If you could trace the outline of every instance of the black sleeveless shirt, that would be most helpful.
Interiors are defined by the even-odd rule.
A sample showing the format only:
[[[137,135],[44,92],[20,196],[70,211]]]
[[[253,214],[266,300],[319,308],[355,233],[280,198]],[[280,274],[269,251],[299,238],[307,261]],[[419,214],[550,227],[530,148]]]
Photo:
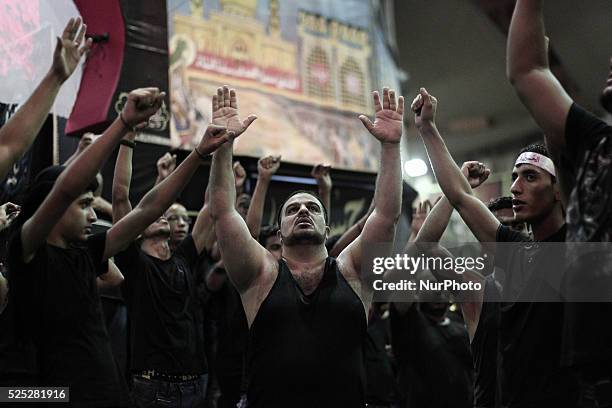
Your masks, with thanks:
[[[295,408],[334,407],[364,407],[364,384],[363,347],[367,326],[363,304],[340,272],[335,259],[328,257],[321,281],[312,294],[306,296],[283,260],[279,260],[279,271],[275,283],[260,308],[250,329],[247,362],[247,399],[249,407],[291,407]]]

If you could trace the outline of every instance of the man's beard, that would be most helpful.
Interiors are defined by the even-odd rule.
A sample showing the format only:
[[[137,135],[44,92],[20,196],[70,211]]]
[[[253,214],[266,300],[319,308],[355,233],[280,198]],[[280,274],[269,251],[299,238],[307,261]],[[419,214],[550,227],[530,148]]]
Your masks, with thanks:
[[[319,234],[314,231],[300,231],[298,232],[286,237],[283,237],[283,244],[287,246],[302,245],[320,245],[325,242],[325,238],[324,234]]]

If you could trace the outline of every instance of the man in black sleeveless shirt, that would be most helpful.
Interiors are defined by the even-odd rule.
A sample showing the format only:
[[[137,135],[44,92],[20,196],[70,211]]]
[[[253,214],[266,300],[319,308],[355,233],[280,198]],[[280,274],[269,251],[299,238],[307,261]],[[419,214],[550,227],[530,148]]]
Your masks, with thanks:
[[[371,134],[381,142],[381,166],[375,194],[375,210],[366,223],[362,234],[341,253],[337,260],[329,257],[324,244],[329,232],[327,213],[321,201],[313,193],[295,193],[280,207],[279,222],[283,258],[279,261],[252,237],[245,223],[234,208],[235,194],[232,167],[232,145],[217,151],[214,156],[210,178],[211,208],[219,244],[227,273],[240,295],[250,329],[249,348],[247,362],[247,402],[250,407],[364,407],[364,388],[363,345],[367,325],[366,316],[372,297],[369,280],[361,271],[362,247],[377,242],[392,242],[401,206],[401,173],[399,144],[402,132],[403,97],[396,101],[395,91],[385,88],[382,101],[378,93],[374,91],[375,123],[364,116],[359,117]],[[223,86],[213,98],[213,123],[223,124],[238,135],[244,131],[254,117],[242,121],[238,118],[236,92]]]

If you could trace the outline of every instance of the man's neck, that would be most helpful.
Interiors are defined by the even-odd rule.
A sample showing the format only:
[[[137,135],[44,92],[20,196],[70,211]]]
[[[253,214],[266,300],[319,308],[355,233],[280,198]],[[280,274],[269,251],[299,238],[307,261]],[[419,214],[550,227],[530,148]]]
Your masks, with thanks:
[[[289,246],[283,245],[282,252],[282,257],[286,260],[290,267],[292,266],[300,268],[302,266],[309,266],[316,265],[324,261],[328,256],[327,250],[323,244],[318,244],[316,245],[295,245]]]
[[[141,247],[142,251],[151,256],[157,258],[161,260],[168,260],[171,256],[171,252],[168,237],[162,236],[146,238],[142,241]]]
[[[57,247],[65,249],[69,247],[70,242],[64,238],[64,236],[59,232],[57,228],[57,224],[48,235],[46,240],[47,244]]]
[[[548,238],[560,230],[565,222],[562,210],[560,204],[557,204],[551,212],[546,216],[540,220],[531,224],[532,229],[535,241],[540,241],[544,240]]]

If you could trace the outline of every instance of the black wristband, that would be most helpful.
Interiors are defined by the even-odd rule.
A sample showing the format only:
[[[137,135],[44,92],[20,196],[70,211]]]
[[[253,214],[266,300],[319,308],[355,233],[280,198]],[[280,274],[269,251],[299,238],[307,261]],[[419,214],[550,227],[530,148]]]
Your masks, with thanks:
[[[125,127],[128,131],[133,132],[135,132],[135,128],[131,127],[124,118],[122,112],[120,112],[119,117],[121,121]]]
[[[196,146],[194,149],[194,150],[201,160],[206,160],[209,155],[204,155],[201,153],[200,152]]]
[[[123,138],[120,142],[121,145],[134,149],[136,145],[137,144],[133,141],[128,140],[124,139]]]

